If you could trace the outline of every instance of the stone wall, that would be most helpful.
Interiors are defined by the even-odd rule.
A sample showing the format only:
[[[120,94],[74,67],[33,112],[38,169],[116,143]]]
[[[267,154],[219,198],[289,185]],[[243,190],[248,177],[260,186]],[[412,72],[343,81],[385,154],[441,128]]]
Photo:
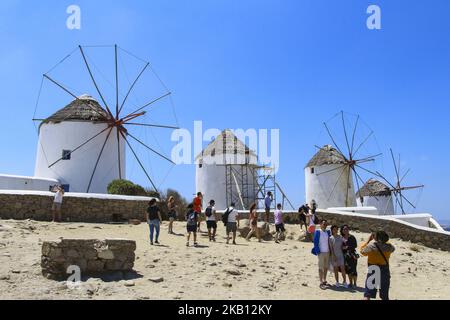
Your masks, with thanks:
[[[73,195],[67,194],[64,198],[62,208],[62,215],[63,221],[70,222],[102,223],[128,221],[132,219],[144,220],[145,214],[150,198],[138,197],[140,198],[113,196],[103,196],[87,195],[83,196],[79,194]],[[52,211],[53,195],[50,193],[26,192],[4,192],[0,191],[0,219],[13,219],[17,220],[30,219],[38,221],[52,221]]]
[[[81,276],[90,275],[99,275],[111,272],[124,271],[131,271],[134,266],[136,245],[136,241],[118,239],[104,240],[61,239],[57,241],[47,241],[42,244],[42,255],[41,262],[42,272],[45,277],[52,279],[59,279],[68,277],[67,271],[69,266],[76,266],[80,268]]]

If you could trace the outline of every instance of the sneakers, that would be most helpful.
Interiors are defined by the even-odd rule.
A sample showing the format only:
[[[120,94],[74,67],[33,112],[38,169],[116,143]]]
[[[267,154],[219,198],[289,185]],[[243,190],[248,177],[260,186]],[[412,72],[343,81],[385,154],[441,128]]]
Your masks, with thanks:
[[[155,241],[155,244],[159,245],[160,244],[159,241]]]
[[[150,245],[152,245],[153,247],[154,244],[152,240],[150,243]]]
[[[349,285],[345,282],[341,285],[345,288],[348,289],[349,287]]]
[[[335,286],[337,287],[341,287],[341,284],[338,282],[336,282]]]

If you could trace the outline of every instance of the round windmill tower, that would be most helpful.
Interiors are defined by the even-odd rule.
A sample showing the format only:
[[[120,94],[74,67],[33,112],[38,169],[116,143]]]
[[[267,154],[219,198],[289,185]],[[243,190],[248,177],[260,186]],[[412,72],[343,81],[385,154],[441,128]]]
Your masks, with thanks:
[[[97,101],[88,95],[83,95],[75,100],[40,123],[38,148],[36,161],[35,176],[57,179],[69,192],[77,192],[106,193],[108,184],[115,179],[125,178],[125,147],[126,143],[122,137],[119,140],[115,139],[117,129],[110,130],[108,111],[103,109]],[[121,167],[117,165],[119,152]],[[98,156],[101,151],[101,157]]]
[[[43,76],[41,87],[45,79],[75,99],[69,104],[46,119],[32,119],[40,122],[39,131],[39,141],[35,171],[35,176],[56,179],[64,186],[67,191],[85,193],[107,193],[107,187],[113,180],[126,178],[126,150],[130,151],[155,191],[157,187],[136,150],[134,144],[145,148],[145,152],[150,152],[175,165],[171,159],[148,145],[145,141],[137,137],[138,133],[132,130],[139,128],[179,129],[178,126],[147,123],[145,116],[155,104],[170,97],[171,93],[146,61],[139,58],[118,46],[106,46],[114,56],[114,63],[115,85],[108,81],[114,92],[114,97],[108,101],[107,96],[103,93],[91,67],[93,65],[99,69],[88,57],[86,51],[87,47],[80,46],[74,50],[56,66]],[[77,96],[73,90],[49,74],[78,53],[89,77],[96,90],[99,100],[87,95]],[[152,76],[160,83],[160,87],[145,104],[136,105],[129,101],[142,77],[149,73],[148,69],[152,71]],[[122,55],[131,56],[139,62],[137,75],[134,81],[129,83],[127,91],[122,93],[119,85],[123,77],[120,76],[119,61]],[[40,92],[37,100],[36,109],[39,104]],[[148,90],[147,85],[143,85],[144,91]],[[123,71],[127,79],[127,71]]]
[[[204,194],[204,206],[211,200],[215,200],[217,209],[221,210],[227,208],[231,202],[235,203],[237,208],[241,210],[249,208],[251,204],[257,200],[257,176],[258,174],[257,155],[251,150],[240,140],[235,135],[231,130],[224,130],[221,134],[204,149],[196,158],[197,169],[196,170],[196,191]]]
[[[349,207],[356,206],[356,201],[354,188],[352,171],[350,167],[345,165],[347,160],[334,148],[330,145],[326,145],[318,151],[308,163],[305,168],[306,198],[307,204],[315,200],[319,208],[326,209],[332,207]]]
[[[391,215],[395,214],[393,199],[393,195],[391,190],[388,186],[381,182],[375,179],[370,179],[357,193],[357,202],[358,206],[365,207],[375,207],[380,215]]]
[[[376,158],[382,155],[381,153],[375,155],[365,156],[360,155],[364,147],[373,136],[374,132],[361,120],[359,115],[350,115],[341,111],[334,116],[328,123],[323,123],[328,140],[333,143],[322,148],[316,146],[318,151],[305,167],[306,199],[308,203],[315,199],[319,208],[325,209],[333,207],[356,207],[356,200],[354,182],[359,190],[361,185],[365,185],[358,170],[369,171],[362,166],[365,164],[374,162]],[[332,130],[330,124],[337,121],[337,126]],[[348,122],[350,116],[355,121]],[[370,132],[363,132],[363,128]]]

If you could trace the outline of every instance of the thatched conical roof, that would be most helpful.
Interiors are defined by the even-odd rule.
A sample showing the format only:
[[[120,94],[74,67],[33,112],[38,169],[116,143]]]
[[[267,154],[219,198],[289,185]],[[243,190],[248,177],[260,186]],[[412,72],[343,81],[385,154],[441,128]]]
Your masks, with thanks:
[[[230,129],[226,129],[213,140],[196,158],[197,159],[208,156],[223,155],[231,154],[246,155],[250,155],[256,157],[256,153],[252,150],[239,139],[236,136]]]
[[[109,116],[106,110],[104,110],[96,100],[90,96],[84,95],[79,97],[73,101],[68,105],[55,113],[43,121],[43,123],[57,123],[65,121],[88,121],[90,122],[105,121],[109,119]]]
[[[326,165],[337,164],[345,164],[346,162],[345,158],[339,153],[336,149],[329,145],[326,145],[318,151],[308,163],[305,168],[308,168]]]
[[[356,193],[357,197],[363,197],[370,196],[375,197],[390,196],[392,192],[390,188],[383,183],[379,181],[374,179],[371,179]]]

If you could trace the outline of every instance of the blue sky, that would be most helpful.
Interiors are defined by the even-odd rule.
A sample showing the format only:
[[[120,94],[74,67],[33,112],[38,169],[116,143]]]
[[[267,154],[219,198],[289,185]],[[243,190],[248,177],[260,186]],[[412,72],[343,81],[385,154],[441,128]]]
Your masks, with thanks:
[[[4,173],[33,175],[37,138],[35,128],[31,121],[42,74],[79,44],[117,44],[150,61],[172,92],[178,118],[182,127],[192,129],[194,120],[202,120],[206,128],[280,128],[281,163],[278,180],[294,203],[299,204],[304,200],[303,166],[315,152],[314,144],[321,143],[322,122],[342,110],[352,114],[359,114],[375,133],[379,147],[386,155],[389,147],[402,154],[403,166],[413,169],[408,183],[422,183],[426,186],[420,199],[418,212],[431,212],[440,219],[449,219],[449,190],[450,172],[446,164],[450,157],[448,120],[450,112],[450,43],[448,39],[450,3],[445,0],[421,1],[384,1],[380,0],[324,1],[317,0],[267,1],[198,0],[188,1],[39,1],[39,5],[26,1],[5,0],[0,2],[0,89],[2,114],[0,171]],[[189,198],[195,191],[195,167],[179,165],[172,170],[162,186],[176,188]],[[382,12],[382,30],[376,31],[366,29],[366,9],[371,4],[380,5]],[[80,5],[82,30],[66,29],[67,7],[72,4]],[[146,183],[131,162],[128,169],[137,182]],[[382,166],[389,177],[391,163],[385,155]],[[174,145],[167,139],[160,141],[162,149],[168,151]]]

